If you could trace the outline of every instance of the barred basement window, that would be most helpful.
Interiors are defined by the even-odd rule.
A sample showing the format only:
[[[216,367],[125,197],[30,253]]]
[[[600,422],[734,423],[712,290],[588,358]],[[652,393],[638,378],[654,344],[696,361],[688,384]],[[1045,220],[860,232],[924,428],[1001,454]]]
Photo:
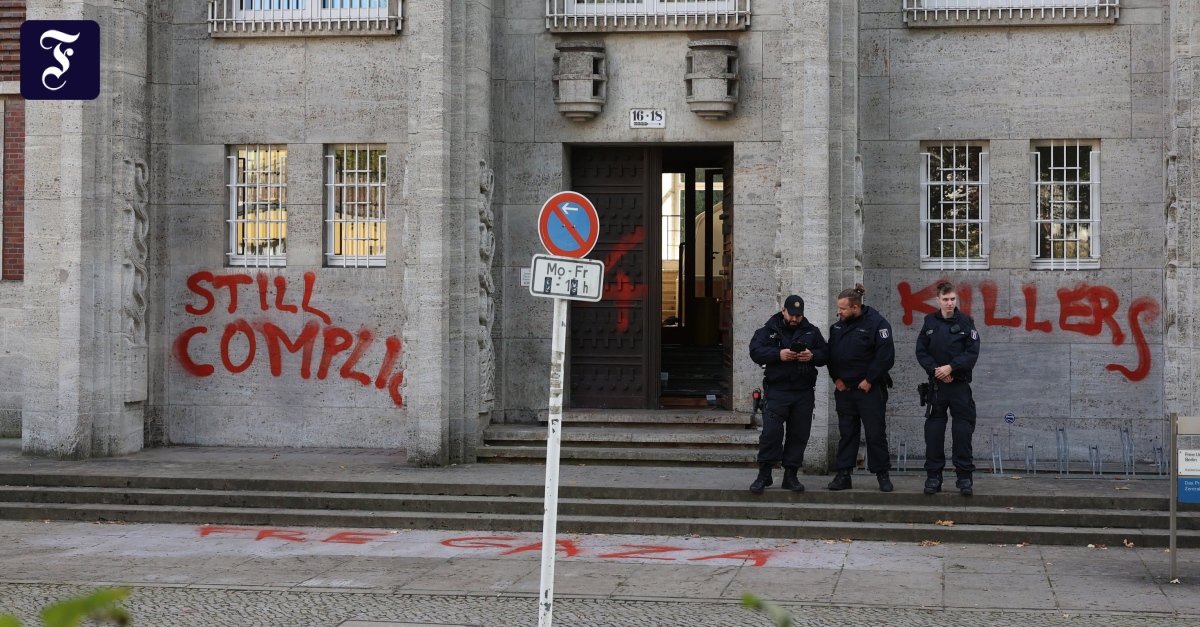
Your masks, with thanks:
[[[1098,269],[1100,265],[1100,198],[1099,189],[1100,151],[1094,148],[1094,142],[1067,141],[1035,144],[1031,153],[1032,267],[1036,269]]]
[[[401,0],[208,0],[209,34],[214,37],[242,36],[321,35],[395,35],[402,25]]]
[[[326,244],[326,262],[328,266],[347,267],[381,267],[385,265],[386,233],[386,148],[382,145],[360,144],[346,144],[331,146],[327,155]]]
[[[286,147],[279,145],[248,145],[231,147],[229,181],[229,242],[228,261],[231,266],[266,267],[286,265]]]
[[[745,29],[750,25],[751,0],[546,0],[547,27],[553,31],[566,31],[577,30],[588,31],[632,28],[656,30],[715,30]]]
[[[922,156],[923,163],[920,176],[921,210],[921,268],[943,270],[987,269],[989,265],[989,154],[984,143],[940,143],[926,146]]]

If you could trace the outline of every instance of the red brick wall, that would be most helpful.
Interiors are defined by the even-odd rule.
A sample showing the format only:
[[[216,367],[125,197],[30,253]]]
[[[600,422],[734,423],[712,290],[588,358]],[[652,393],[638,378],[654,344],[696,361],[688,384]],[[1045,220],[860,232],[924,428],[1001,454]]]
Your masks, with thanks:
[[[25,119],[24,100],[17,96],[5,98],[3,129],[3,206],[1,215],[3,239],[0,243],[0,280],[23,280],[24,224],[24,185]],[[20,55],[19,36],[20,26],[26,15],[26,0],[0,0],[0,81],[19,81],[19,63]]]
[[[0,81],[12,81],[19,80],[19,37],[20,25],[25,19],[25,0],[0,0]]]
[[[5,99],[3,134],[3,188],[4,192],[2,217],[3,225],[3,240],[0,244],[0,280],[23,280],[24,230],[24,183],[25,161],[25,113],[24,100],[18,96]]]

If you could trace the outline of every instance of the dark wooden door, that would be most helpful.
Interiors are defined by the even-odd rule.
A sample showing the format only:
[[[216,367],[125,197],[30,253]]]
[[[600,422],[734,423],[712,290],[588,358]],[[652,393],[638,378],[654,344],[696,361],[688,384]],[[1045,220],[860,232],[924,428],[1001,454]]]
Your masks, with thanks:
[[[657,398],[657,341],[659,306],[659,211],[657,198],[661,180],[658,150],[647,148],[610,147],[596,148],[575,147],[572,151],[571,166],[572,188],[590,199],[599,211],[600,237],[590,257],[605,262],[604,299],[597,303],[572,302],[570,330],[570,406],[582,408],[656,408]]]

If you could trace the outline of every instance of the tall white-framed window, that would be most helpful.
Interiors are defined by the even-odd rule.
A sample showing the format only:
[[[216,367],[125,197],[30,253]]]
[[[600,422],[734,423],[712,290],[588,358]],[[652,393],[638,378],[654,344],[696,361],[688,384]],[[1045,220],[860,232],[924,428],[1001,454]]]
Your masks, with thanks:
[[[228,262],[230,266],[277,267],[286,265],[287,199],[286,147],[282,145],[242,145],[230,147],[229,162],[229,239]]]
[[[379,144],[339,144],[327,147],[326,162],[326,240],[325,253],[326,265],[337,267],[381,267],[386,265],[387,187],[386,146]]]
[[[1098,269],[1100,265],[1100,152],[1097,141],[1069,140],[1034,142],[1031,152],[1031,234],[1032,268],[1037,269]]]
[[[925,143],[921,156],[920,185],[920,263],[922,269],[953,270],[985,269],[989,268],[989,222],[990,218],[989,183],[990,178],[989,155],[986,142]]]

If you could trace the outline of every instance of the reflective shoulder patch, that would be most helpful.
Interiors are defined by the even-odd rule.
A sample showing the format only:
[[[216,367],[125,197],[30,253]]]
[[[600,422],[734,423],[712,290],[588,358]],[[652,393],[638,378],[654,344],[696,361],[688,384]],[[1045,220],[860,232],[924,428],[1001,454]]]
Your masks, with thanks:
[[[888,329],[884,328],[879,329],[879,334],[881,338],[886,339],[889,337],[889,333]]]
[[[971,333],[971,337],[973,341],[978,339],[977,332],[976,330],[972,329]]]
[[[927,335],[932,335],[933,331],[932,329],[928,329],[925,333]]]

